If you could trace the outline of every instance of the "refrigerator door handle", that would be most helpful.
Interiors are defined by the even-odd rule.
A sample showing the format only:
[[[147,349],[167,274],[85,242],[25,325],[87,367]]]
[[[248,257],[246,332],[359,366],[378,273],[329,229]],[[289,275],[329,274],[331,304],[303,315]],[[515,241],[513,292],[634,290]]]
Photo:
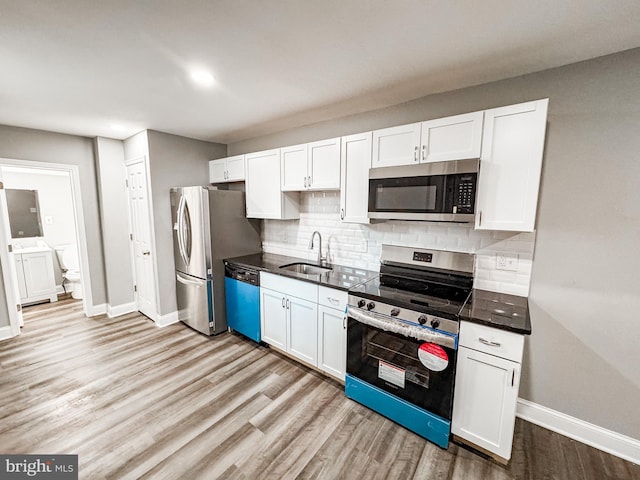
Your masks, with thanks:
[[[192,286],[201,287],[205,286],[206,282],[207,281],[201,280],[196,280],[188,278],[185,278],[180,272],[176,272],[176,280],[181,283],[185,285],[189,285]]]
[[[177,215],[178,219],[178,229],[177,234],[178,246],[180,254],[185,266],[189,266],[189,256],[185,247],[185,223],[186,203],[184,195],[181,195],[179,202]]]

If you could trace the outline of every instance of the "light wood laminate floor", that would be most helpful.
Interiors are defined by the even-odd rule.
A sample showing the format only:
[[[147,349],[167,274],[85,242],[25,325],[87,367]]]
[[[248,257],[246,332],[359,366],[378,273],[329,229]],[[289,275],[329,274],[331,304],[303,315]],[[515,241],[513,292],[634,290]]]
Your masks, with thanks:
[[[332,479],[640,479],[640,467],[518,419],[516,426],[513,458],[506,468],[454,444],[445,451],[344,396],[342,385],[250,341],[227,333],[210,339],[181,324],[158,328],[143,315],[131,314],[111,319],[104,316],[85,319],[79,301],[66,300],[25,309],[22,336],[0,342],[0,453],[79,454],[80,479],[106,478],[187,479],[268,479],[309,478]]]

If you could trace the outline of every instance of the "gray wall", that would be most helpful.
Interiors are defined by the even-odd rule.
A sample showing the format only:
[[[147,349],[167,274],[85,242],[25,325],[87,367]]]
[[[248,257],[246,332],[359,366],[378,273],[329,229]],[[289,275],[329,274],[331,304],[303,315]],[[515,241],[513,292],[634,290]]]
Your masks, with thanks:
[[[389,108],[343,118],[228,145],[230,155],[289,145],[543,98],[550,98],[547,137],[538,212],[537,237],[530,294],[533,335],[527,337],[520,396],[533,402],[635,438],[640,438],[640,417],[637,413],[637,401],[640,397],[640,349],[637,344],[640,334],[640,296],[637,282],[640,263],[637,247],[640,237],[640,188],[636,187],[640,176],[640,89],[640,49],[503,81],[426,97]]]
[[[105,272],[108,301],[109,306],[113,308],[134,302],[134,282],[132,260],[130,253],[130,247],[128,209],[128,198],[125,186],[126,170],[124,162],[124,143],[119,140],[97,137],[95,140],[96,164],[99,192],[101,200],[100,209],[105,265]]]
[[[166,315],[177,311],[175,287],[175,275],[173,253],[173,235],[172,231],[169,189],[174,186],[209,185],[208,161],[226,156],[226,145],[202,141],[155,131],[147,130],[148,141],[155,238],[159,288],[159,315]]]
[[[99,216],[98,199],[94,162],[93,141],[88,138],[30,129],[0,125],[0,158],[5,158],[74,165],[78,166],[79,172],[86,238],[89,257],[91,288],[94,305],[104,304],[106,300],[105,278]]]

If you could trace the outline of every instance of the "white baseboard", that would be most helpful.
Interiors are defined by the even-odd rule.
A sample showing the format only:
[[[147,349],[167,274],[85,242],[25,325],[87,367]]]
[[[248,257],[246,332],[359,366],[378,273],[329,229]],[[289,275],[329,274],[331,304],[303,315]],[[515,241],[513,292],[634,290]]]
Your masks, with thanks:
[[[14,336],[12,332],[11,326],[2,326],[4,327],[0,327],[0,340],[3,340],[11,338]]]
[[[109,318],[111,318],[130,313],[137,311],[137,306],[136,302],[130,302],[128,303],[114,306],[108,305],[107,308],[107,314]]]
[[[179,312],[175,311],[169,313],[165,315],[156,315],[155,321],[156,325],[160,327],[164,327],[172,324],[180,322],[179,318],[178,313]]]
[[[107,304],[102,304],[94,305],[89,308],[89,312],[88,313],[90,317],[95,316],[102,315],[107,313]]]
[[[640,465],[640,440],[629,437],[548,408],[523,399],[518,398],[516,415],[525,420],[563,435],[613,455]]]

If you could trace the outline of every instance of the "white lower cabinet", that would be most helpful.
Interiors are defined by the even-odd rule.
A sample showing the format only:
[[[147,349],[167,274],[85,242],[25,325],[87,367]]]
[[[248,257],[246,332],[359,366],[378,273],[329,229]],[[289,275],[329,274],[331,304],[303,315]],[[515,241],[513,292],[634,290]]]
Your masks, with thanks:
[[[15,259],[19,293],[21,303],[30,303],[44,300],[57,301],[56,287],[53,266],[52,253],[50,249],[38,251],[15,253]]]
[[[318,289],[317,285],[263,272],[260,276],[261,288],[261,322],[262,340],[271,345],[313,366],[317,366],[318,351],[317,344]]]
[[[289,278],[262,272],[260,278],[261,308],[261,322],[262,340],[272,346],[344,382],[346,367],[346,333],[345,312],[347,300],[347,292]]]
[[[347,292],[320,286],[318,298],[318,368],[341,381],[345,381],[346,365],[346,316],[345,311],[347,300]]]
[[[467,322],[461,322],[452,422],[452,433],[462,440],[506,461],[510,460],[511,454],[523,348],[523,336],[517,334]]]

